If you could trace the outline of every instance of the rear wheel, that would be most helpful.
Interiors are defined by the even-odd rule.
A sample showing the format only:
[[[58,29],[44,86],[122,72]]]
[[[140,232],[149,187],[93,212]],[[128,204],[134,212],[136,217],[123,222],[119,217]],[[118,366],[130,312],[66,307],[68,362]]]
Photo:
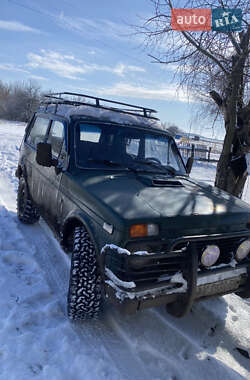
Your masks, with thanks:
[[[68,295],[68,315],[71,320],[83,320],[95,318],[99,317],[102,301],[102,295],[101,278],[97,264],[95,248],[89,236],[84,227],[76,227],[74,231],[73,253],[72,253],[70,277]]]
[[[40,215],[38,210],[37,208],[30,197],[27,185],[25,178],[22,175],[19,179],[18,191],[17,196],[17,215],[20,221],[27,224],[32,224],[36,223],[39,219]]]

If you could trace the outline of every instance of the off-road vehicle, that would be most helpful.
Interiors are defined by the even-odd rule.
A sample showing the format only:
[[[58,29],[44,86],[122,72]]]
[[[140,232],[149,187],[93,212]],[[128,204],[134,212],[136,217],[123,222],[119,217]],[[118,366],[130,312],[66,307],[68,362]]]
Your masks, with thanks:
[[[103,300],[107,298],[131,313],[146,307],[164,304],[171,314],[180,317],[189,311],[194,301],[217,295],[222,295],[234,292],[242,297],[250,297],[250,206],[240,200],[216,188],[196,181],[189,177],[191,161],[185,166],[174,140],[167,132],[161,129],[152,109],[68,92],[48,95],[39,109],[28,124],[20,150],[20,157],[16,174],[19,179],[18,197],[17,201],[19,221],[29,224],[36,223],[41,215],[59,236],[62,245],[71,256],[71,265],[68,298],[68,314],[71,319],[83,319],[96,317],[102,308]]]

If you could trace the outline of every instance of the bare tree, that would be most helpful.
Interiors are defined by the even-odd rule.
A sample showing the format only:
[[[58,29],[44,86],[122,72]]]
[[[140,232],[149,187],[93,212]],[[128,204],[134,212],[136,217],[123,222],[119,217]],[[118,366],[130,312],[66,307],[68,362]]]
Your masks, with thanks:
[[[176,0],[151,0],[154,7],[154,14],[139,29],[146,38],[147,47],[152,50],[150,56],[156,62],[169,65],[176,70],[175,76],[180,85],[187,87],[190,96],[198,98],[202,101],[216,104],[218,111],[222,114],[226,133],[222,153],[217,168],[215,185],[239,197],[242,192],[247,175],[245,153],[250,151],[250,112],[249,89],[249,56],[250,52],[249,43],[250,38],[249,11],[250,4],[248,0],[190,0],[185,3]],[[243,27],[241,32],[229,32],[203,31],[199,32],[181,31],[174,31],[171,26],[171,8],[180,7],[185,8],[223,8],[228,9],[241,8],[243,16]]]
[[[12,84],[5,84],[0,81],[0,118],[11,120],[23,121],[27,122],[37,108],[39,104],[40,100],[40,87],[36,83],[32,81],[26,82],[19,82]]]
[[[163,129],[167,130],[171,135],[175,137],[178,134],[182,134],[183,132],[178,126],[173,123],[169,122],[164,122],[166,123],[162,123],[162,125]]]
[[[4,117],[2,116],[5,115],[6,111],[6,100],[9,95],[10,89],[9,91],[9,87],[2,82],[0,80],[0,117]]]

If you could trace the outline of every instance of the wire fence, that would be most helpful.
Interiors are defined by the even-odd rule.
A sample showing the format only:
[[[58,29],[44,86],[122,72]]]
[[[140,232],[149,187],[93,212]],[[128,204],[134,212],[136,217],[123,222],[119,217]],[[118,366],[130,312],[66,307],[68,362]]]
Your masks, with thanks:
[[[178,147],[184,160],[186,160],[190,157],[193,157],[194,159],[195,160],[209,162],[214,163],[212,162],[217,163],[219,159],[220,153],[220,152],[213,152],[211,147],[207,148],[209,149],[197,147],[193,144],[190,146],[186,146],[182,145]]]

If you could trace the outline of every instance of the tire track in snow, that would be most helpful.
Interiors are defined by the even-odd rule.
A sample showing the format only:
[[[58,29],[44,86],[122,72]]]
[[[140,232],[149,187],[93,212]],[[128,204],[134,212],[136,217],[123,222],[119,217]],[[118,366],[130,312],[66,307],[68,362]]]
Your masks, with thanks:
[[[139,379],[152,380],[145,371],[142,365],[138,369],[138,361],[125,346],[113,331],[108,331],[105,325],[100,321],[87,321],[83,322],[72,322],[72,328],[85,344],[91,345],[94,352],[98,355],[101,348],[107,360],[112,361],[112,365],[117,368],[124,379],[129,379],[134,380]],[[60,305],[66,317],[66,305],[70,264],[69,260],[61,249],[58,243],[51,236],[47,236],[47,241],[44,235],[44,230],[37,226],[26,226],[20,225],[21,230],[27,238],[30,236],[30,228],[36,228],[36,239],[39,243],[39,247],[36,247],[36,252],[35,257],[38,263],[44,270],[45,276],[51,289],[60,297]],[[44,226],[46,231],[48,226]]]
[[[250,349],[249,342],[250,335],[248,330],[245,331],[245,344],[241,343],[237,343],[237,335],[233,333],[238,330],[237,321],[241,326],[244,320],[248,321],[249,314],[242,307],[244,301],[234,294],[230,294],[225,297],[218,297],[208,300],[195,303],[192,309],[192,313],[181,320],[175,319],[169,316],[167,322],[170,328],[177,331],[185,337],[188,341],[192,341],[194,346],[198,350],[203,350],[211,357],[215,358],[219,362],[230,363],[232,368],[239,374],[240,378],[250,379],[250,366],[249,361],[236,352],[237,344],[247,351]],[[156,310],[152,310],[164,323],[166,319],[163,309],[160,308]],[[195,353],[187,347],[184,354],[190,360]],[[238,306],[237,310],[231,305],[233,303]]]
[[[151,374],[153,378],[166,378],[161,376],[164,374],[169,378],[195,380],[201,377],[205,379],[215,378],[219,380],[230,379],[250,379],[250,374],[247,368],[244,372],[244,364],[241,360],[241,368],[228,349],[226,352],[224,345],[218,355],[217,351],[220,347],[221,339],[223,340],[223,334],[211,347],[212,350],[207,350],[203,344],[204,338],[208,338],[207,333],[209,329],[213,324],[218,323],[218,318],[214,316],[206,321],[206,314],[210,317],[208,308],[198,308],[196,313],[181,320],[175,319],[167,314],[161,307],[143,311],[135,316],[120,318],[117,312],[108,315],[109,323],[117,330],[123,340],[128,346],[132,346],[135,353],[145,364],[146,368]],[[231,367],[226,364],[231,362],[234,363]],[[245,366],[248,365],[247,360],[245,360]]]
[[[66,318],[66,302],[67,296],[70,261],[62,250],[59,244],[53,236],[46,224],[42,221],[35,225],[25,225],[17,221],[17,227],[32,248],[30,249],[34,252],[33,256],[42,270],[45,278],[50,288],[58,297],[60,306]],[[120,336],[116,334],[113,330],[106,327],[104,323],[101,321],[93,321],[77,322],[71,323],[71,327],[79,338],[92,349],[96,356],[100,356],[100,350],[106,361],[109,361],[112,366],[116,368],[122,379],[135,380],[145,379],[146,380],[154,380],[145,370],[142,363],[138,361],[136,357],[121,341]],[[16,197],[13,191],[6,192],[5,189],[9,181],[0,175],[0,198],[7,210],[15,212]],[[7,188],[11,189],[11,185]],[[30,242],[32,236],[32,244]]]

